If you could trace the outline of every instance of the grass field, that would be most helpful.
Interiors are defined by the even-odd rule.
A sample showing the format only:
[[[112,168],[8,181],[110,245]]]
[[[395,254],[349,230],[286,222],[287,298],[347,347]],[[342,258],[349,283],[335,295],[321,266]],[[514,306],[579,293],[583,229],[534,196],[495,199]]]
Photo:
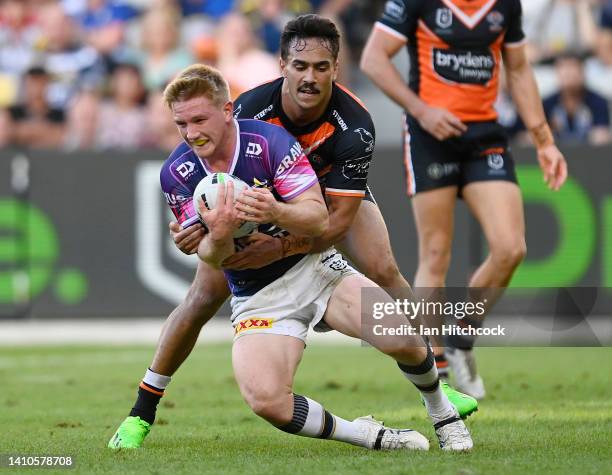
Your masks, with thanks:
[[[229,345],[199,346],[174,379],[158,411],[158,420],[142,450],[113,452],[104,446],[132,405],[138,381],[152,356],[152,347],[45,347],[0,349],[0,378],[3,388],[0,398],[0,454],[73,455],[76,467],[67,473],[175,473],[283,473],[302,474],[337,473],[433,474],[522,473],[612,473],[612,349],[478,349],[479,362],[491,395],[469,421],[476,448],[469,454],[442,454],[416,393],[387,359],[369,348],[346,346],[315,346],[308,348],[297,376],[296,391],[320,401],[329,410],[348,419],[371,413],[390,425],[417,428],[434,442],[429,453],[372,452],[340,443],[301,438],[282,433],[250,413],[241,398],[232,377]],[[42,473],[66,473],[66,470],[46,470]],[[16,469],[17,474],[34,470]]]

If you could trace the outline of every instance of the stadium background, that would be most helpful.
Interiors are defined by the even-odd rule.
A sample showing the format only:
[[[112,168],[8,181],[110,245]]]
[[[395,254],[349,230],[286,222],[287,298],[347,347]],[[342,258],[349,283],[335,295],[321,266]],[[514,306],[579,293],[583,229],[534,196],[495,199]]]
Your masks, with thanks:
[[[258,0],[241,1],[103,0],[26,1],[2,0],[0,6],[0,171],[0,318],[128,317],[163,316],[182,298],[190,281],[196,258],[183,256],[172,246],[165,229],[170,216],[158,190],[157,171],[168,150],[176,145],[177,133],[159,95],[175,71],[196,60],[215,64],[225,73],[235,94],[277,75],[278,35],[285,21],[300,12],[317,11],[336,18],[344,33],[340,80],[351,87],[364,101],[373,115],[377,131],[377,146],[369,180],[387,221],[401,271],[411,280],[416,268],[416,237],[409,202],[406,197],[401,139],[401,112],[358,71],[359,54],[375,17],[382,11],[383,1],[336,0],[320,1]],[[579,107],[573,126],[564,128],[559,109],[550,109],[550,119],[569,164],[570,180],[560,193],[547,193],[540,181],[533,151],[504,89],[497,108],[512,137],[526,203],[528,256],[513,280],[514,287],[612,287],[612,197],[609,185],[612,130],[608,118],[587,104]],[[581,57],[585,88],[609,102],[612,93],[612,43],[612,1],[546,1],[524,2],[528,49],[543,97],[550,97],[567,86],[555,62],[568,55]],[[460,204],[449,285],[462,286],[486,251],[478,228]],[[408,72],[407,56],[404,52],[396,58],[401,72]]]
[[[177,378],[164,411],[179,406],[148,443],[146,455],[111,459],[102,447],[133,400],[136,382],[150,360],[161,323],[188,287],[196,260],[178,253],[167,234],[168,213],[158,186],[158,168],[179,137],[160,99],[161,89],[177,70],[196,60],[214,64],[224,72],[236,94],[278,74],[276,50],[280,28],[297,13],[316,11],[338,19],[344,33],[341,80],[366,102],[377,128],[377,146],[369,179],[387,222],[400,269],[411,281],[416,268],[416,239],[409,201],[406,196],[401,141],[401,112],[357,70],[362,45],[385,1],[347,0],[0,0],[0,378],[7,383],[0,405],[4,432],[0,452],[79,453],[83,470],[135,472],[174,465],[176,473],[229,470],[226,459],[234,460],[231,470],[267,473],[286,473],[286,457],[276,455],[286,443],[296,458],[295,473],[313,473],[303,462],[314,463],[321,472],[363,471],[405,473],[393,454],[370,459],[358,452],[310,441],[284,439],[247,413],[231,380],[228,343],[196,350]],[[414,468],[440,473],[566,472],[604,473],[611,456],[610,349],[484,349],[481,369],[494,394],[474,424],[477,443],[484,447],[470,459],[416,457]],[[550,109],[558,140],[568,160],[571,180],[556,195],[544,188],[531,146],[504,91],[500,91],[499,114],[512,138],[526,205],[528,255],[512,283],[517,288],[588,288],[605,297],[597,310],[604,325],[597,344],[610,345],[610,303],[612,296],[612,151],[609,115],[583,104],[575,127],[565,128],[562,111]],[[565,84],[558,74],[557,59],[567,54],[579,58],[586,86],[610,105],[612,98],[612,0],[523,0],[530,56],[543,97],[551,97]],[[335,338],[329,347],[312,346],[306,356],[299,383],[347,412],[361,411],[357,397],[343,398],[337,388],[348,388],[362,399],[380,401],[382,416],[397,424],[407,421],[425,433],[419,406],[397,411],[389,382],[383,395],[372,382],[394,375],[365,349],[338,347]],[[461,286],[486,251],[478,228],[459,204],[449,285]],[[186,435],[181,431],[202,406],[227,410]],[[233,419],[248,425],[252,437],[224,432]],[[226,320],[218,319],[225,332],[208,327],[203,337],[227,339]],[[321,381],[318,376],[330,361],[337,361],[336,375]],[[202,383],[202,366],[216,391],[192,391]],[[113,395],[90,389],[98,386],[101,373]],[[404,51],[396,59],[403,73],[409,68]],[[130,342],[147,343],[147,347],[119,346]],[[188,457],[193,459],[191,470],[183,465]]]

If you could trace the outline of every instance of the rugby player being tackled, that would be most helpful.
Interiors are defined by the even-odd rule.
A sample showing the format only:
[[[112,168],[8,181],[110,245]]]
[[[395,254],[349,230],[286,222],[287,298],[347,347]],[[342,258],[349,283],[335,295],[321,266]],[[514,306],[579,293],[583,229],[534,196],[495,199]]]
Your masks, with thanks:
[[[304,435],[333,438],[335,433],[328,425],[332,420],[318,403],[302,396],[273,393],[276,399],[261,401],[258,390],[241,378],[243,355],[253,355],[254,348],[247,343],[260,333],[271,333],[273,338],[288,337],[291,343],[280,343],[283,352],[267,355],[272,359],[285,357],[290,369],[294,369],[301,356],[307,325],[336,330],[354,337],[363,338],[357,302],[361,287],[381,285],[398,291],[396,298],[406,298],[411,289],[400,273],[390,248],[388,233],[380,212],[367,189],[366,178],[374,146],[374,128],[369,114],[357,98],[335,82],[339,37],[333,22],[314,15],[306,15],[289,22],[284,30],[281,41],[282,78],[244,93],[233,104],[237,119],[257,119],[270,123],[265,127],[253,121],[238,121],[236,127],[245,134],[266,136],[272,124],[280,126],[296,137],[318,177],[325,194],[330,224],[320,235],[304,232],[287,233],[261,232],[247,238],[249,245],[217,262],[227,274],[218,271],[201,247],[205,234],[191,202],[168,201],[178,221],[171,223],[171,233],[177,247],[187,254],[199,253],[201,258],[194,281],[185,299],[169,317],[163,329],[154,359],[139,388],[136,404],[109,443],[112,448],[139,447],[153,424],[157,405],[172,376],[192,349],[201,328],[216,312],[232,291],[233,323],[238,330],[234,351],[235,373],[246,400],[257,413],[279,427],[293,423],[291,431]],[[431,351],[420,338],[388,338],[370,342],[377,348],[396,359],[402,372],[419,388],[443,449],[464,450],[472,447],[472,442],[461,420],[477,409],[476,401],[439,382]],[[309,316],[306,327],[299,322],[299,330],[282,330],[297,324],[282,325],[282,320],[265,328],[239,325],[252,313],[240,310],[244,297],[255,298],[267,276],[286,279],[299,267],[308,262],[315,266],[314,283],[331,270],[321,264],[321,253],[333,263],[340,275],[323,285],[327,289],[322,301],[328,307],[324,314]],[[166,97],[184,139],[166,162],[162,172],[162,187],[167,196],[177,193],[189,197],[197,183],[207,172],[224,171],[236,174],[251,185],[275,185],[275,176],[242,176],[236,171],[242,162],[258,163],[269,151],[266,144],[255,144],[231,155],[227,168],[216,169],[202,152],[208,146],[197,133],[187,134],[188,127],[204,127],[196,109],[187,114],[180,113],[185,101],[176,99],[176,80],[166,90]],[[411,445],[405,432],[388,432],[380,423],[376,432],[384,436],[382,446],[367,438],[356,444],[372,448],[402,448]],[[188,157],[197,166],[188,183],[174,181],[180,174],[172,171],[171,166]],[[293,374],[283,367],[281,372],[269,374],[271,387],[282,381],[290,389]],[[354,271],[330,247],[336,244],[366,277]],[[311,425],[304,412],[309,406],[325,424]],[[177,81],[192,74],[197,79],[199,67],[183,73]],[[352,301],[346,314],[332,310]],[[272,225],[290,230],[290,224],[272,221]],[[361,420],[358,425],[374,427],[374,422]],[[276,303],[263,301],[261,305],[267,309]],[[337,418],[334,428],[346,423]],[[289,314],[303,311],[290,308]],[[283,190],[275,189],[282,199]],[[298,422],[305,417],[305,426]]]

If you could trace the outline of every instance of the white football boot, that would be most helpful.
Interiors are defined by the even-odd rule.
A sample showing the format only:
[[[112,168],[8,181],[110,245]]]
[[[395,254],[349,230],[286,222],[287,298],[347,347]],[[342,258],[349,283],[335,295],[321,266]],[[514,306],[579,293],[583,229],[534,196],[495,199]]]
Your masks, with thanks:
[[[369,449],[378,450],[395,450],[399,449],[418,450],[429,450],[429,440],[424,436],[416,431],[408,429],[392,429],[384,426],[382,422],[377,421],[371,416],[364,416],[358,418],[353,421],[361,426],[362,433]]]
[[[455,385],[456,389],[473,397],[478,400],[483,399],[486,394],[482,378],[478,375],[473,350],[463,350],[455,348],[446,348],[445,353],[446,358],[454,374],[455,380]]]
[[[470,451],[473,447],[473,441],[467,428],[456,411],[450,417],[435,423],[434,428],[439,441],[440,448],[445,451]]]

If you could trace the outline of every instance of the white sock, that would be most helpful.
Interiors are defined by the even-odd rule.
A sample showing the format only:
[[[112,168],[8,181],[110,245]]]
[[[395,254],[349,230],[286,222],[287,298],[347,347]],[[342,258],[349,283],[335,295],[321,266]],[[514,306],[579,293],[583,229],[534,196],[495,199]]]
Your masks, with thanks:
[[[454,408],[440,387],[438,374],[433,355],[429,347],[427,357],[422,363],[416,366],[412,366],[398,363],[400,369],[406,378],[412,382],[419,390],[424,399],[425,405],[429,415],[434,422],[450,417],[454,412]]]
[[[156,388],[163,390],[167,387],[171,380],[172,377],[159,374],[154,372],[149,368],[147,370],[143,379],[143,382]]]
[[[304,396],[294,394],[294,411],[292,421],[288,424],[278,428],[284,431],[302,436],[335,440],[349,443],[355,445],[367,447],[367,441],[359,428],[360,426],[354,422],[345,420],[326,411],[320,403]]]

